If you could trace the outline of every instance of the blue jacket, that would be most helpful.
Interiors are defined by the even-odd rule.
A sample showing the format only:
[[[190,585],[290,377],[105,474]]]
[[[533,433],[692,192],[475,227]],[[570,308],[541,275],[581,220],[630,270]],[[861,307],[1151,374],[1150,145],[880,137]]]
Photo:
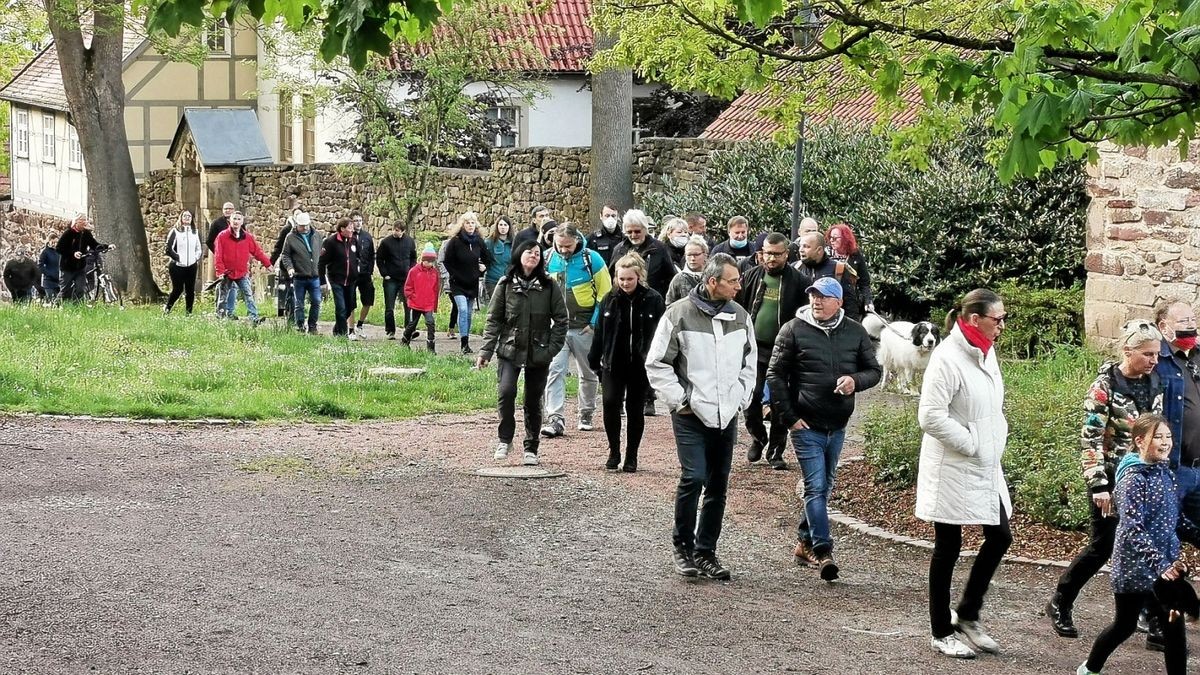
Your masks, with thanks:
[[[1137,454],[1128,453],[1118,465],[1115,498],[1118,519],[1112,566],[1111,579],[1114,593],[1152,592],[1155,580],[1179,558],[1181,549],[1176,529],[1179,518],[1179,510],[1174,474],[1166,464],[1145,464]]]
[[[559,284],[566,299],[569,317],[569,328],[578,329],[589,325],[595,327],[598,319],[600,303],[612,288],[612,278],[600,254],[587,246],[586,238],[578,234],[575,251],[566,258],[551,248],[545,269],[547,274]]]
[[[38,264],[41,274],[50,280],[55,282],[59,282],[60,272],[60,254],[52,247],[46,246],[41,253]]]
[[[485,281],[490,284],[496,284],[505,273],[510,263],[513,249],[512,236],[507,240],[499,240],[493,241],[489,239],[487,245],[492,254],[493,261],[486,274]]]
[[[1185,374],[1175,361],[1168,341],[1162,340],[1161,345],[1160,358],[1155,368],[1163,389],[1163,415],[1168,421],[1172,432],[1173,444],[1169,459],[1170,469],[1178,469],[1180,459],[1184,408],[1184,398]]]

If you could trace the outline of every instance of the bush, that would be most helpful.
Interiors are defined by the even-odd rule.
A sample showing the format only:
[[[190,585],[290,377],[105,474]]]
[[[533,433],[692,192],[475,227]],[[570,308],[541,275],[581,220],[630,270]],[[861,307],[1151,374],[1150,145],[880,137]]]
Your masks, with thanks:
[[[854,227],[871,269],[878,307],[902,318],[926,318],[932,309],[949,307],[962,293],[979,286],[995,287],[1013,278],[1032,288],[1067,288],[1083,277],[1086,194],[1084,172],[1079,164],[1064,165],[1036,180],[1020,180],[1003,186],[983,155],[989,135],[983,128],[971,129],[956,143],[936,147],[924,172],[888,159],[889,139],[869,132],[835,126],[817,127],[807,143],[803,190],[806,212],[825,225],[844,220]],[[744,213],[755,227],[789,231],[794,150],[767,143],[742,143],[732,150],[714,153],[703,183],[682,188],[673,185],[645,196],[644,207],[654,215],[698,210],[709,215],[715,236],[729,217]]]
[[[1006,312],[1013,317],[1007,324],[997,346],[1002,357],[1021,359],[1036,358],[1051,354],[1061,347],[1082,347],[1084,343],[1083,310],[1085,290],[1080,282],[1066,289],[1045,289],[1031,288],[1012,282],[1005,282],[994,288],[1004,300]],[[936,310],[931,313],[931,320],[938,326],[944,326],[946,310]]]
[[[1079,529],[1088,522],[1088,499],[1079,464],[1079,432],[1082,421],[1082,401],[1101,361],[1100,355],[1078,348],[1062,347],[1039,361],[1005,361],[1002,365],[1006,386],[1005,410],[1010,431],[1003,463],[1016,508],[1036,521],[1067,529]],[[878,480],[904,486],[915,484],[921,434],[916,421],[917,402],[912,400],[896,408],[878,405],[868,412],[864,432],[867,458],[874,468]]]

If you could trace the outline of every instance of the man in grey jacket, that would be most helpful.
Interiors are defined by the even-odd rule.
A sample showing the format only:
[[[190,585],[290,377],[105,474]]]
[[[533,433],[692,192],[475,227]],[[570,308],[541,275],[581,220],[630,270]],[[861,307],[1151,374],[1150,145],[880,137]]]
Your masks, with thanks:
[[[701,284],[682,300],[670,306],[660,320],[647,355],[646,365],[649,382],[669,409],[682,472],[676,494],[673,540],[675,569],[680,575],[726,580],[732,576],[715,555],[722,524],[738,414],[749,404],[756,378],[757,350],[752,323],[746,310],[733,301],[740,287],[740,274],[731,255],[716,254],[704,266]],[[704,500],[697,523],[697,507],[703,490]]]
[[[314,335],[317,331],[317,324],[321,301],[321,282],[318,271],[318,260],[321,249],[322,239],[313,229],[308,214],[301,212],[294,216],[292,229],[285,239],[280,256],[281,267],[293,280],[294,306],[294,318],[297,330],[302,333],[306,331],[304,297],[308,294],[311,304],[307,319],[307,332]]]

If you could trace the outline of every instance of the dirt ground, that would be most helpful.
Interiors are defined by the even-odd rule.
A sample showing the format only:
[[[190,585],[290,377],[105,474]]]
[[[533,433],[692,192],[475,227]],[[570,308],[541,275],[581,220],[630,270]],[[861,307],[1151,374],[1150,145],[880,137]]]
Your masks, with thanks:
[[[1056,571],[1006,564],[997,577],[983,616],[1005,653],[964,664],[933,655],[928,649],[925,552],[838,531],[843,581],[830,585],[791,563],[797,473],[747,465],[739,448],[720,553],[736,574],[728,584],[681,579],[669,565],[672,500],[677,468],[667,417],[650,418],[638,474],[605,474],[603,431],[575,432],[543,444],[544,465],[566,472],[566,478],[535,481],[477,478],[471,471],[489,464],[496,415],[489,413],[384,424],[193,427],[0,418],[0,673],[1072,673],[1111,613],[1107,577],[1089,584],[1077,610],[1082,640],[1055,639],[1040,613]],[[1136,674],[1161,672],[1161,659],[1134,640],[1116,653],[1106,672]]]

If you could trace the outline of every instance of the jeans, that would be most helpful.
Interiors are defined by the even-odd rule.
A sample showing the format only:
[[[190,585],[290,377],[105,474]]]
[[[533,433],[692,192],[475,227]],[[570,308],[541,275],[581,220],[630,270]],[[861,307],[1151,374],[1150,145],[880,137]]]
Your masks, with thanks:
[[[310,278],[293,278],[294,309],[294,321],[298,330],[304,330],[306,326],[305,295],[308,295],[311,305],[307,320],[307,328],[310,333],[316,331],[322,297],[320,277]]]
[[[454,306],[457,308],[457,322],[460,338],[469,336],[470,332],[472,317],[472,307],[475,300],[464,295],[453,295]]]
[[[167,265],[172,287],[166,305],[166,310],[170,311],[182,294],[185,299],[185,309],[188,314],[192,313],[194,304],[197,265],[180,266],[172,262]]]
[[[955,566],[961,550],[962,526],[942,523],[934,523],[935,538],[929,573],[930,622],[933,637],[941,639],[954,633],[950,612],[951,583]],[[960,620],[977,621],[988,586],[1012,540],[1007,514],[1001,503],[999,525],[982,525],[984,541],[973,564],[957,610]]]
[[[1098,635],[1089,653],[1086,663],[1088,670],[1099,674],[1111,653],[1135,632],[1140,612],[1145,608],[1158,619],[1158,624],[1162,627],[1165,644],[1164,656],[1167,675],[1185,675],[1187,662],[1185,625],[1182,618],[1174,622],[1170,622],[1166,611],[1151,593],[1116,593],[1114,597],[1115,615],[1112,623]]]
[[[1176,471],[1177,489],[1180,511],[1180,522],[1177,529],[1177,533],[1181,541],[1190,543],[1194,546],[1200,547],[1200,468],[1180,465]]]
[[[411,341],[416,334],[418,322],[423,316],[427,332],[427,343],[432,348],[435,342],[436,333],[435,322],[435,311],[429,311],[423,312],[412,310],[410,319],[408,317],[403,336],[404,340]]]
[[[672,413],[672,423],[681,469],[680,479],[676,491],[673,540],[675,546],[702,552],[715,552],[721,531],[736,432],[736,417],[723,429],[708,428],[692,414]],[[697,521],[697,509],[703,489],[703,501]]]
[[[1111,517],[1104,517],[1093,501],[1090,505],[1091,525],[1089,543],[1076,557],[1060,577],[1056,589],[1059,599],[1060,606],[1071,607],[1085,584],[1091,579],[1110,558],[1113,550],[1118,520],[1115,514]]]
[[[567,331],[566,339],[563,349],[555,356],[550,365],[550,372],[545,394],[546,404],[546,415],[548,419],[564,419],[566,381],[570,358],[574,359],[580,380],[579,393],[579,413],[594,413],[598,381],[597,377],[588,364],[588,354],[591,348],[594,332],[590,329],[572,328]]]
[[[227,286],[224,298],[224,316],[233,318],[235,309],[237,296],[240,294],[244,300],[251,320],[259,317],[257,306],[254,301],[249,276],[238,279],[231,279],[226,281]]]
[[[772,351],[772,346],[759,344],[757,371],[755,387],[750,405],[744,413],[746,429],[754,440],[759,441],[766,449],[765,457],[769,461],[782,459],[788,431],[787,427],[777,421],[773,413],[770,420],[771,424],[769,433],[764,423],[762,404],[766,373]]]
[[[390,335],[396,334],[397,324],[395,310],[395,306],[398,300],[402,303],[402,311],[401,326],[407,326],[412,317],[406,299],[403,295],[403,280],[389,279],[383,281],[383,287],[385,303],[385,334]]]
[[[499,414],[498,441],[511,444],[515,431],[515,403],[517,392],[517,380],[523,368],[525,372],[524,417],[525,436],[524,441],[524,451],[537,454],[540,440],[539,431],[542,421],[542,397],[549,366],[520,366],[507,359],[498,358],[498,410]]]
[[[827,553],[832,550],[833,544],[828,517],[828,504],[845,435],[844,429],[826,432],[809,429],[791,430],[791,438],[804,481],[804,506],[798,522],[798,539],[812,545],[814,551]]]
[[[342,285],[330,283],[329,285],[335,305],[335,322],[333,330],[333,336],[348,335],[348,319],[356,307],[355,285]]]
[[[603,422],[610,454],[619,454],[621,446],[621,414],[623,406],[627,417],[626,442],[626,465],[636,466],[639,448],[644,431],[644,412],[645,394],[650,389],[645,370],[644,364],[622,364],[621,366],[603,372]]]
[[[61,288],[62,298],[69,301],[82,301],[86,293],[86,275],[83,269],[75,270],[71,270],[63,268],[60,272]]]

